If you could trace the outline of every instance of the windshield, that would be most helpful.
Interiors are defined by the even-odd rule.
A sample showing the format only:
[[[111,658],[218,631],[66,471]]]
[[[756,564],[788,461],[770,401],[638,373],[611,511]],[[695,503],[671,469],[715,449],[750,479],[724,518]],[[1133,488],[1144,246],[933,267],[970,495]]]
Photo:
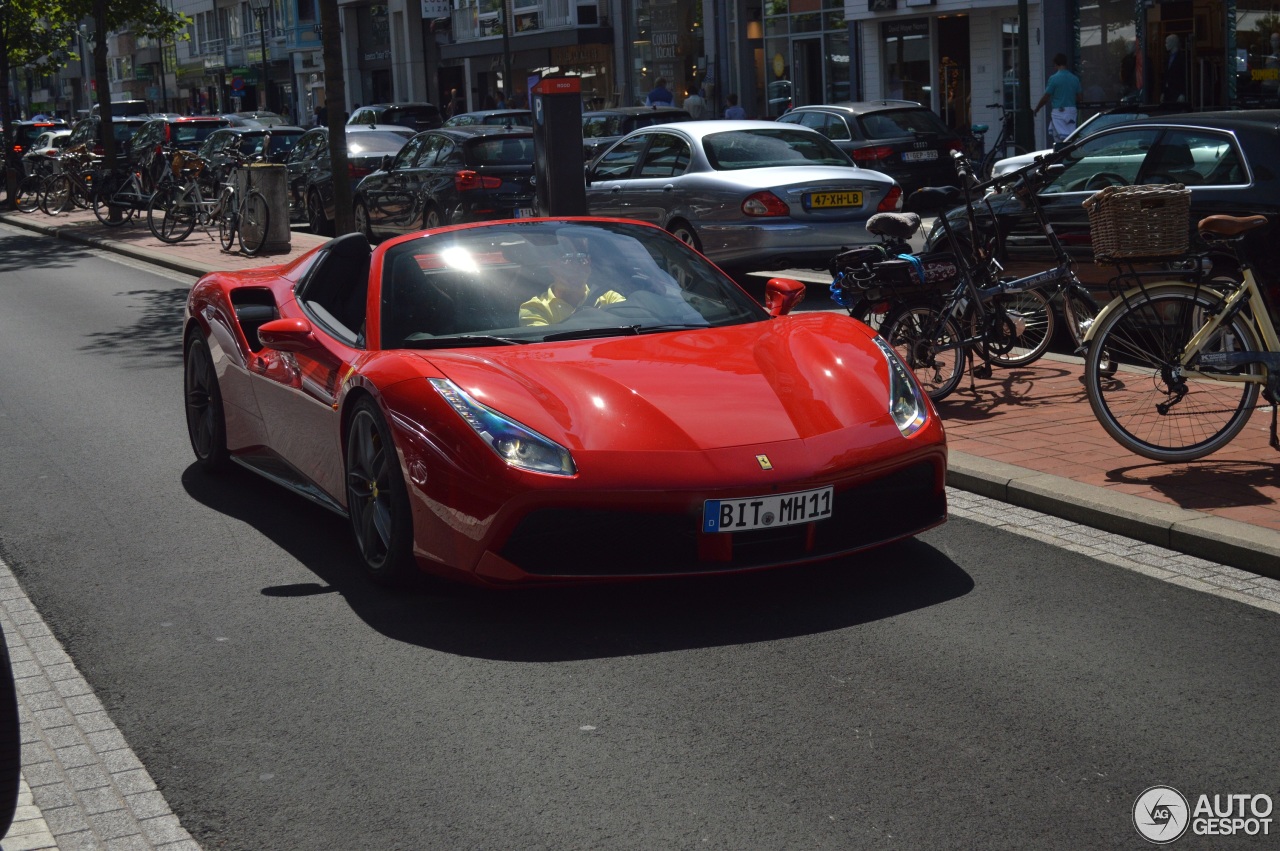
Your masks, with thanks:
[[[474,227],[423,237],[391,248],[384,259],[382,289],[382,348],[439,348],[474,345],[532,344],[555,339],[640,334],[688,328],[710,328],[768,319],[763,309],[725,275],[678,240],[653,227],[617,222],[542,221]]]
[[[790,127],[778,127],[713,133],[703,138],[703,145],[707,158],[714,169],[724,171],[754,168],[820,165],[829,166],[850,166],[853,162],[826,137],[814,131]]]
[[[468,164],[478,166],[503,165],[528,165],[533,163],[534,155],[533,137],[489,137],[471,141],[466,147],[466,160]]]

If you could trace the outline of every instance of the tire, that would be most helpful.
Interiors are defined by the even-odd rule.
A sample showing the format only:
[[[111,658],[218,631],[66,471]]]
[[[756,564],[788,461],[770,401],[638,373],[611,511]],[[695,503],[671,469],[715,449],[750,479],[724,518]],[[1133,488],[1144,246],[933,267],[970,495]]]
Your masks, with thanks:
[[[353,214],[354,226],[356,231],[364,234],[371,244],[374,240],[367,207],[362,200],[355,200],[353,207]]]
[[[677,219],[669,224],[668,231],[678,239],[694,249],[701,252],[702,248],[700,240],[697,234],[691,225],[683,220]]]
[[[1196,294],[1178,287],[1152,288],[1146,296],[1120,306],[1100,322],[1084,365],[1087,397],[1098,421],[1117,442],[1134,453],[1161,462],[1186,462],[1206,456],[1225,446],[1244,428],[1257,402],[1260,384],[1221,382],[1194,375],[1182,380],[1184,395],[1178,398],[1172,382],[1176,356],[1222,300],[1203,290]],[[1204,351],[1257,351],[1261,348],[1251,325],[1238,315],[1219,329]],[[1112,378],[1102,370],[1104,357],[1118,361],[1121,367]],[[1261,367],[1255,364],[1233,370],[1237,374],[1260,375]],[[1156,406],[1169,404],[1164,414]]]
[[[307,194],[306,211],[309,231],[313,234],[324,236],[332,236],[334,232],[334,222],[327,218],[321,197],[318,191],[313,190]]]
[[[249,191],[244,204],[243,217],[239,223],[240,250],[247,256],[256,256],[266,244],[270,226],[270,208],[264,195],[255,189]]]
[[[25,176],[18,184],[15,201],[16,207],[21,213],[32,213],[39,209],[44,192],[44,178],[34,175]]]
[[[1006,317],[1005,329],[993,329],[993,333],[998,333],[999,337],[981,348],[983,357],[989,363],[1006,367],[1024,366],[1039,360],[1050,347],[1056,327],[1056,316],[1048,298],[1041,291],[1034,290],[1026,292],[997,297]]]
[[[115,208],[119,214],[113,222],[111,214],[113,208],[109,203],[121,186],[123,178],[116,174],[108,174],[100,177],[95,188],[92,204],[92,209],[95,216],[101,224],[111,227],[118,227],[123,225],[128,219],[123,209]]]
[[[219,241],[223,251],[231,251],[236,239],[236,234],[238,227],[238,202],[234,189],[228,186],[224,186],[221,191],[217,207],[219,211],[218,223],[219,227]]]
[[[194,184],[178,191],[165,205],[160,191],[153,197],[148,212],[148,224],[153,234],[160,240],[169,244],[175,244],[183,240],[192,233],[200,214],[200,193]]]
[[[389,429],[376,404],[368,397],[356,402],[348,427],[346,445],[347,508],[355,541],[366,576],[376,584],[390,587],[403,586],[417,574],[413,556],[413,534],[411,514],[399,459]]]
[[[965,369],[965,351],[960,344],[963,339],[954,321],[949,318],[942,319],[939,308],[925,305],[908,305],[897,309],[886,319],[881,327],[882,336],[912,370],[921,386],[933,401],[939,401],[952,393],[959,384]],[[932,334],[933,328],[938,328],[938,333]]]
[[[435,206],[430,206],[424,211],[423,218],[423,229],[426,230],[436,229],[442,226],[443,220],[440,211]]]
[[[227,446],[224,408],[216,371],[208,344],[198,330],[189,337],[184,360],[184,389],[186,416],[190,441],[198,465],[208,473],[221,472],[229,466],[230,458]]]
[[[48,215],[57,215],[70,210],[74,203],[74,188],[70,176],[63,174],[58,174],[47,179],[39,208]]]

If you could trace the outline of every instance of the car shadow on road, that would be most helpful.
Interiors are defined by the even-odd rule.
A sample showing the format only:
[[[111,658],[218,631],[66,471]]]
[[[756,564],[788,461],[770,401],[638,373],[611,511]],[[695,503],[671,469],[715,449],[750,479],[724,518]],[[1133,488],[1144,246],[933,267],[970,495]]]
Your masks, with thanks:
[[[192,498],[213,510],[247,523],[315,574],[317,581],[262,588],[261,593],[309,606],[311,598],[337,592],[369,626],[393,640],[468,657],[521,662],[542,662],[592,659],[761,642],[849,628],[932,606],[966,595],[974,587],[971,577],[943,553],[921,540],[908,540],[859,555],[814,565],[730,576],[681,578],[587,586],[499,590],[425,581],[409,591],[389,592],[371,585],[358,571],[358,557],[347,524],[329,512],[240,469],[223,476],[208,476],[193,465],[183,473],[183,485]]]

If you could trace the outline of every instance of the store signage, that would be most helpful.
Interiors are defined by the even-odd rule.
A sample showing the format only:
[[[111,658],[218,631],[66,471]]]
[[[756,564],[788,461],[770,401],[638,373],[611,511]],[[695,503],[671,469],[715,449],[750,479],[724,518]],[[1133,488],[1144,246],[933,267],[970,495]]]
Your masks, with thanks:
[[[889,21],[881,24],[882,37],[887,38],[929,35],[929,19],[913,19],[905,21]]]

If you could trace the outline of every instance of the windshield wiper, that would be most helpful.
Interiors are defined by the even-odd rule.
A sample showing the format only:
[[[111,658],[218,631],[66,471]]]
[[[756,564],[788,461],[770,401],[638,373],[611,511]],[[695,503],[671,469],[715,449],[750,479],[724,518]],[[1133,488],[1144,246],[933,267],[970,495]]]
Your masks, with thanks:
[[[677,323],[670,323],[666,324],[644,326],[639,329],[638,333],[645,334],[657,332],[662,332],[678,330],[683,330],[706,329],[712,327],[707,324]]]
[[[640,333],[641,325],[627,325],[623,326],[614,326],[577,329],[549,334],[543,337],[543,342],[565,341],[579,339],[586,339],[598,337],[623,336],[636,335]]]
[[[405,341],[404,346],[408,348],[422,349],[474,347],[498,345],[521,345],[526,344],[530,341],[487,335],[457,335],[453,336],[439,337]]]

